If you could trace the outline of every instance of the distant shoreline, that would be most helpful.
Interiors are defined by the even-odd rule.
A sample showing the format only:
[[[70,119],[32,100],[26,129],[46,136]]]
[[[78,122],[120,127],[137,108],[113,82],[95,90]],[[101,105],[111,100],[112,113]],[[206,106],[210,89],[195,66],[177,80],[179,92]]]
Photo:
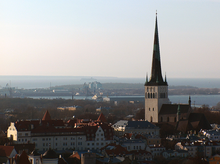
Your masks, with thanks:
[[[43,88],[47,88],[64,85],[78,85],[82,84],[87,83],[94,80],[103,83],[118,83],[139,84],[143,86],[144,88],[144,84],[146,80],[146,78],[145,77],[141,78],[125,78],[111,77],[89,76],[5,76],[1,75],[0,78],[0,86],[5,87],[8,83],[12,87],[13,87],[20,89],[22,88],[26,89]],[[201,88],[220,88],[220,78],[171,78],[167,77],[168,85],[171,86],[191,86]],[[88,79],[84,81],[83,82],[83,78]]]

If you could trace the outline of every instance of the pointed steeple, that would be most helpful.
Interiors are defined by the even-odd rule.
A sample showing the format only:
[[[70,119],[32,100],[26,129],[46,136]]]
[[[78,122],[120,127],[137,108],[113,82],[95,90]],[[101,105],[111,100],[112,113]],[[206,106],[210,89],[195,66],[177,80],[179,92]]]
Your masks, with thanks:
[[[152,64],[151,73],[151,77],[149,81],[146,85],[167,85],[167,82],[163,80],[162,74],[161,71],[161,64],[160,55],[159,38],[158,33],[157,16],[157,12],[156,14],[155,30],[154,39],[153,53]]]
[[[166,74],[165,72],[165,81],[167,84]]]
[[[47,110],[42,119],[43,120],[51,120],[50,114],[49,114],[48,110]]]
[[[146,74],[146,79],[145,86],[148,82],[148,74]]]
[[[101,113],[97,120],[98,122],[107,123],[107,121],[104,115],[102,114],[104,113]]]
[[[189,98],[188,102],[190,107],[191,107],[191,96],[189,96]]]

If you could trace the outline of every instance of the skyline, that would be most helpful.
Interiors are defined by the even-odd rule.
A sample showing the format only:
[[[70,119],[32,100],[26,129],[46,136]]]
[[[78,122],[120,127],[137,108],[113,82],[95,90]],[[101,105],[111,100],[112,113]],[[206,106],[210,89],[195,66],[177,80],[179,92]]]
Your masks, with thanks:
[[[157,10],[158,27],[160,47],[161,63],[163,77],[171,78],[219,78],[218,71],[220,69],[218,52],[220,52],[220,33],[218,32],[220,28],[220,22],[218,21],[219,13],[220,1],[211,1],[207,0],[199,1],[195,0],[161,1],[146,1],[142,0],[138,1],[127,0],[115,1],[103,1],[99,0],[89,1],[66,1],[62,2],[57,0],[51,1],[44,1],[30,2],[26,0],[20,2],[14,1],[0,1],[0,48],[1,58],[0,75],[13,75],[54,76],[97,76],[131,78],[141,78],[145,77],[147,72],[149,79],[151,74],[151,68],[156,11]]]

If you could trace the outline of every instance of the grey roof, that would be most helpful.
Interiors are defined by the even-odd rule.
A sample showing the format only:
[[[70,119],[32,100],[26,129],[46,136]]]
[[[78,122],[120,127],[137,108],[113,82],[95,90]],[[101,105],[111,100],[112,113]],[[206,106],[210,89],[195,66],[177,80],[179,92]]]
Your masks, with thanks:
[[[122,126],[123,124],[123,126],[126,125],[127,125],[128,121],[126,120],[121,120],[112,125],[114,126],[115,125]]]
[[[48,149],[43,155],[43,158],[58,158],[58,156],[55,151],[50,148],[49,147],[49,151]]]

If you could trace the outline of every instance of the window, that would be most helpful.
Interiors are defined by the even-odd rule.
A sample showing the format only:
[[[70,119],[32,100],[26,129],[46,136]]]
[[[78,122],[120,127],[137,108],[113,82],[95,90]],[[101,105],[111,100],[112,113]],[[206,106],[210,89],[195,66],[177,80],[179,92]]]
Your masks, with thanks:
[[[25,133],[25,136],[28,136],[28,133]]]
[[[149,110],[150,112],[150,107]]]
[[[165,93],[160,93],[160,98],[166,98]]]
[[[82,142],[78,142],[78,145],[82,145]]]

